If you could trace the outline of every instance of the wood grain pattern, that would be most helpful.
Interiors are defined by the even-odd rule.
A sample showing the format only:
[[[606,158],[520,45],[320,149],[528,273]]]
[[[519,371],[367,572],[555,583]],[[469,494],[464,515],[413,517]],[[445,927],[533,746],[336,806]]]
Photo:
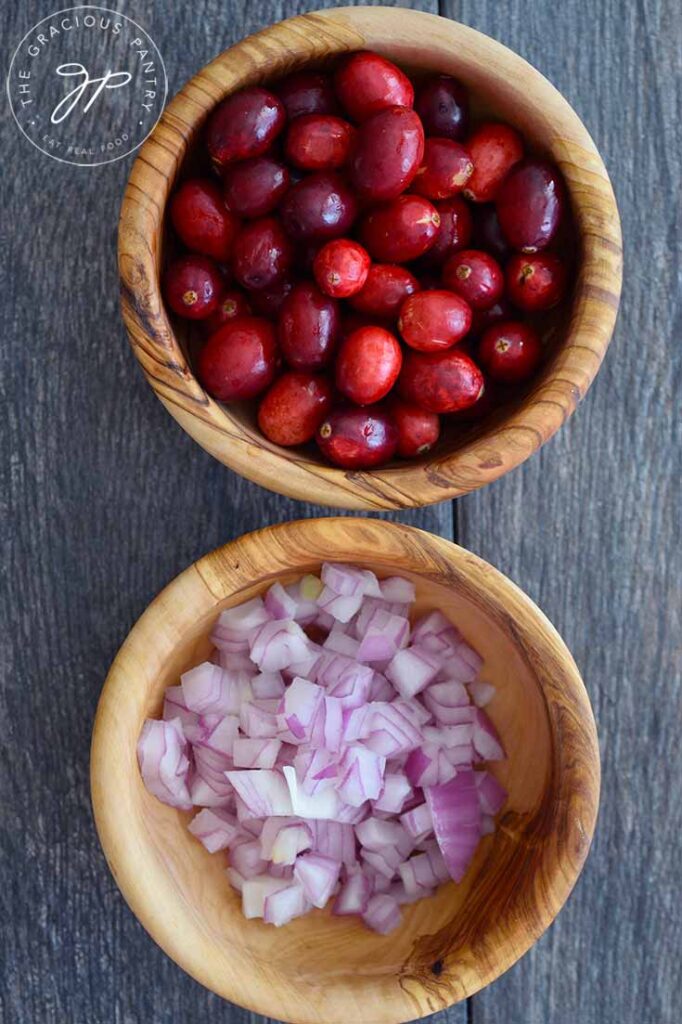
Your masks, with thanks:
[[[134,165],[121,211],[119,247],[123,315],[134,351],[159,398],[178,421],[203,447],[231,468],[265,486],[299,498],[312,497],[321,504],[353,508],[402,508],[424,505],[471,491],[497,478],[527,458],[561,427],[585,394],[599,368],[610,339],[618,307],[621,281],[621,246],[619,218],[608,176],[593,142],[574,111],[553,86],[514,53],[467,27],[420,13],[359,6],[309,14],[273,26],[238,44],[199,72],[174,99]],[[364,473],[349,473],[324,463],[316,452],[282,450],[261,436],[249,412],[217,403],[203,390],[186,358],[181,326],[175,327],[167,317],[158,285],[162,260],[165,204],[187,154],[195,145],[208,113],[219,101],[237,89],[344,52],[365,48],[377,50],[411,69],[454,73],[469,85],[481,105],[518,127],[529,141],[559,164],[569,189],[579,244],[580,259],[570,314],[562,313],[554,324],[553,352],[529,394],[512,408],[472,430],[449,430],[434,451],[418,460]]]
[[[151,604],[123,644],[106,681],[95,722],[91,768],[93,808],[101,841],[116,881],[133,911],[170,956],[204,984],[237,1003],[300,1024],[395,1024],[445,1008],[473,993],[509,967],[550,924],[571,890],[588,851],[596,817],[599,787],[599,762],[594,723],[587,696],[570,654],[549,622],[513,584],[475,556],[438,537],[400,525],[368,519],[304,519],[248,534],[205,557],[174,580]],[[406,908],[402,927],[388,938],[374,935],[353,919],[335,920],[328,910],[307,915],[280,931],[242,917],[239,898],[226,884],[224,855],[212,856],[186,831],[188,816],[160,803],[145,790],[136,762],[136,743],[144,719],[159,713],[165,688],[209,654],[207,637],[219,611],[262,592],[275,579],[289,582],[305,572],[316,572],[325,558],[364,565],[382,576],[400,573],[416,582],[416,613],[438,606],[450,617],[484,659],[482,674],[498,688],[490,710],[509,756],[495,771],[510,794],[496,834],[481,845],[462,885],[441,887],[435,897]]]

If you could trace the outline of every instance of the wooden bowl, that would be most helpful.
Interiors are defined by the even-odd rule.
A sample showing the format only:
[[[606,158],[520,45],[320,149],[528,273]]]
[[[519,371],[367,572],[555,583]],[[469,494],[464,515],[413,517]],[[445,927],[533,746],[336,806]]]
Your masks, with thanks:
[[[374,519],[324,518],[292,522],[251,533],[209,554],[182,573],[152,602],[130,633],[114,661],[102,693],[94,729],[91,768],[92,799],[99,836],[114,877],[133,911],[158,944],[193,977],[225,998],[271,1018],[307,1024],[394,1024],[439,1011],[486,985],[513,964],[551,923],[574,885],[588,851],[597,813],[600,769],[595,726],[587,694],[568,649],[544,615],[514,584],[479,558],[445,540],[410,527]],[[220,610],[259,594],[276,579],[287,581],[318,569],[324,559],[360,563],[383,576],[401,573],[416,582],[419,611],[437,606],[454,621],[485,660],[482,676],[498,688],[489,709],[509,756],[494,770],[510,794],[495,834],[483,840],[463,883],[443,885],[435,896],[405,908],[401,927],[385,938],[370,932],[354,918],[337,918],[318,910],[279,929],[242,917],[239,897],[226,881],[224,854],[210,855],[185,828],[190,816],[160,803],[143,786],[136,760],[136,742],[145,717],[160,715],[164,690],[209,653],[208,634]]]
[[[609,178],[594,144],[578,116],[554,87],[522,58],[490,38],[453,21],[403,8],[350,7],[308,14],[279,23],[230,48],[196,75],[172,101],[135,162],[122,204],[119,243],[123,315],[134,351],[157,395],[183,428],[211,454],[244,476],[271,490],[320,504],[361,509],[388,509],[420,506],[451,498],[482,486],[517,466],[549,439],[573,411],[595,377],[611,337],[618,307],[621,282],[621,241],[619,217]],[[158,284],[164,253],[164,216],[167,200],[211,109],[229,94],[250,84],[275,78],[304,65],[321,65],[343,52],[369,48],[390,57],[412,73],[443,72],[455,74],[471,88],[479,113],[489,113],[517,126],[535,150],[559,164],[569,189],[575,230],[577,268],[573,300],[548,318],[546,336],[551,337],[549,358],[524,395],[476,424],[449,424],[438,447],[419,459],[367,472],[348,472],[325,463],[313,445],[297,450],[279,448],[263,437],[257,428],[253,407],[223,406],[209,397],[194,375],[186,355],[192,346],[189,328],[169,322]]]

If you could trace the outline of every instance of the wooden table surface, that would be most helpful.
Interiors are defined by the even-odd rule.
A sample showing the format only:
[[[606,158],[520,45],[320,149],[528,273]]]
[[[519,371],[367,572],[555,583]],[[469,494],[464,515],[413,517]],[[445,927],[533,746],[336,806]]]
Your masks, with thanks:
[[[119,319],[115,249],[118,209],[131,158],[94,169],[61,165],[33,149],[14,126],[5,103],[3,112],[1,252],[3,457],[0,496],[3,526],[0,714],[1,718],[0,1021],[13,1024],[258,1024],[264,1019],[221,1001],[183,974],[153,944],[125,906],[101,854],[92,823],[88,790],[89,741],[96,702],[109,663],[132,623],[163,584],[203,552],[254,527],[325,511],[278,497],[232,475],[197,447],[165,413],[138,371]],[[680,326],[680,157],[682,20],[676,0],[595,0],[466,0],[440,3],[440,12],[483,30],[521,53],[553,81],[585,120],[611,173],[622,215],[625,250],[624,296],[614,342],[595,385],[569,424],[531,462],[474,496],[395,517],[458,540],[508,573],[540,604],[566,639],[582,671],[596,711],[603,763],[602,802],[595,843],[582,878],[556,923],[517,967],[472,1000],[430,1019],[439,1024],[673,1024],[681,978],[680,848],[680,477]],[[205,62],[250,31],[320,3],[137,0],[114,5],[148,29],[165,59],[171,95]],[[5,59],[30,25],[60,7],[56,2],[27,0],[2,7]],[[437,13],[437,2],[414,5]]]

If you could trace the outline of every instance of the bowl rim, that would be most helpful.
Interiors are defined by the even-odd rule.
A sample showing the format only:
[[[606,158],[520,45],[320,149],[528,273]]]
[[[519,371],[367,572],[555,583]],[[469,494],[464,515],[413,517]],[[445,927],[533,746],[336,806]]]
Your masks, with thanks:
[[[153,390],[182,427],[208,452],[241,475],[274,492],[324,505],[357,509],[384,509],[418,507],[458,496],[488,484],[524,461],[554,434],[575,409],[593,381],[608,347],[618,311],[622,272],[622,251],[619,215],[608,174],[591,137],[572,107],[548,80],[516,53],[480,32],[438,15],[407,9],[363,6],[311,12],[279,22],[230,47],[197,73],[172,100],[133,164],[121,207],[118,248],[122,314],[134,352]],[[565,342],[548,370],[516,411],[451,453],[435,451],[422,459],[363,472],[347,471],[316,460],[300,449],[280,449],[205,392],[192,372],[166,313],[159,284],[163,226],[167,201],[180,166],[209,111],[232,90],[272,75],[273,60],[286,61],[285,71],[319,60],[331,53],[368,48],[408,57],[419,43],[428,43],[430,58],[440,70],[474,72],[478,66],[504,79],[506,93],[521,105],[531,96],[548,133],[548,150],[563,172],[571,198],[582,253]]]
[[[354,1018],[354,1024],[395,1024],[448,1007],[492,982],[522,956],[551,924],[574,886],[589,851],[599,806],[600,767],[596,728],[589,698],[572,656],[549,619],[519,587],[484,560],[452,542],[411,526],[372,518],[328,517],[285,522],[249,533],[205,555],[178,575],[155,597],[131,629],[112,664],[100,696],[93,731],[91,755],[91,797],[96,827],[108,865],[127,904],[154,940],[183,969],[216,994],[269,1017],[308,1024],[344,1024],[349,1014],[343,998],[352,984],[354,998],[380,983],[382,1014]],[[141,813],[130,813],[122,829],[121,808],[127,806],[130,783],[130,773],[136,771],[136,732],[131,743],[131,721],[126,722],[125,695],[131,687],[131,665],[139,668],[150,659],[150,634],[159,637],[169,633],[165,612],[175,592],[189,587],[201,598],[203,614],[253,585],[272,579],[331,557],[336,561],[362,560],[388,572],[409,571],[457,588],[512,634],[515,643],[532,668],[545,700],[553,751],[551,760],[552,800],[542,810],[543,832],[553,836],[552,842],[543,842],[533,886],[524,895],[519,913],[509,922],[459,937],[444,957],[445,969],[437,981],[419,976],[411,959],[402,966],[397,985],[388,975],[349,978],[347,973],[328,979],[325,994],[331,987],[341,1015],[334,1020],[315,1011],[320,985],[298,980],[292,994],[283,993],[273,970],[272,985],[254,985],[244,992],[246,963],[242,958],[240,981],[211,965],[210,950],[202,949],[203,931],[186,937],[178,926],[177,907],[159,911],[145,863],[153,863],[153,844]],[[157,892],[168,898],[168,870],[156,873]],[[336,550],[329,552],[329,528],[334,530]],[[175,634],[163,640],[169,654],[175,643]],[[191,929],[194,916],[188,914],[182,925]],[[526,848],[514,840],[520,856]],[[129,811],[137,808],[132,794]]]

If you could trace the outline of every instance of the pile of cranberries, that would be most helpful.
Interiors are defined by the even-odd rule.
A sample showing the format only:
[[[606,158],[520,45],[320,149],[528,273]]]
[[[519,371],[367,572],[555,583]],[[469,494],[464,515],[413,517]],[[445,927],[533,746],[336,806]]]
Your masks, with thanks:
[[[441,75],[414,85],[397,66],[375,53],[361,52],[346,57],[333,75],[300,71],[268,88],[250,87],[226,99],[211,115],[206,132],[207,153],[218,177],[186,180],[173,195],[169,212],[175,232],[189,252],[169,265],[163,281],[168,305],[177,315],[202,322],[206,336],[195,369],[206,391],[222,402],[258,398],[258,424],[265,437],[280,446],[300,445],[315,439],[323,456],[336,465],[356,469],[377,466],[397,455],[408,459],[426,452],[438,439],[443,414],[474,419],[536,370],[544,353],[534,315],[557,304],[565,294],[568,274],[562,257],[546,250],[557,236],[566,205],[563,181],[554,165],[524,156],[523,138],[507,124],[487,122],[470,128],[468,95],[460,81]]]

